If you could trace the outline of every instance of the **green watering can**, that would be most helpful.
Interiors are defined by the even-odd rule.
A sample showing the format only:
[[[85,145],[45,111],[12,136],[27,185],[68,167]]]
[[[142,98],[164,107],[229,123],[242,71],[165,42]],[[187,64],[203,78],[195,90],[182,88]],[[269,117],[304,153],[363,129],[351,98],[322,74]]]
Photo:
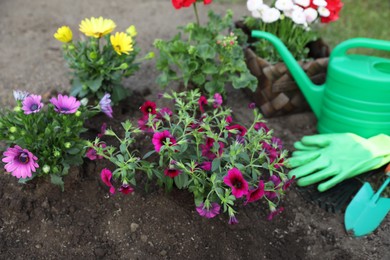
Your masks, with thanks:
[[[318,120],[317,129],[319,133],[338,133],[351,132],[366,138],[381,134],[390,135],[390,59],[356,54],[347,54],[348,50],[355,48],[369,48],[390,51],[390,41],[365,38],[354,38],[341,43],[332,50],[328,66],[326,82],[322,85],[314,85],[279,38],[272,34],[261,31],[252,31],[252,36],[270,41],[276,48],[309,104]]]
[[[378,227],[382,221],[386,216],[390,210],[390,198],[379,197],[380,195],[388,185],[390,182],[390,176],[388,177],[378,190],[375,194],[372,188],[368,182],[365,182],[362,187],[354,197],[346,209],[344,218],[345,222],[345,227],[347,231],[352,231],[355,236],[362,236],[367,235],[374,231]],[[388,176],[390,172],[390,165],[388,165],[385,171],[386,171]]]

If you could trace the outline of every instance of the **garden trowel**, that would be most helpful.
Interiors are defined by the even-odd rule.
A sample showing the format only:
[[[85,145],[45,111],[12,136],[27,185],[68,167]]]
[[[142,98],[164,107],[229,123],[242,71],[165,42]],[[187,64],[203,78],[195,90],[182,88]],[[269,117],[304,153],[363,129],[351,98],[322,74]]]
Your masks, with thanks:
[[[358,192],[352,200],[346,209],[345,216],[345,227],[347,231],[352,231],[355,236],[363,236],[368,234],[374,231],[380,224],[390,210],[390,198],[379,197],[380,195],[390,182],[390,163],[386,168],[386,172],[388,177],[375,194],[374,191],[369,183],[365,182],[361,189]]]

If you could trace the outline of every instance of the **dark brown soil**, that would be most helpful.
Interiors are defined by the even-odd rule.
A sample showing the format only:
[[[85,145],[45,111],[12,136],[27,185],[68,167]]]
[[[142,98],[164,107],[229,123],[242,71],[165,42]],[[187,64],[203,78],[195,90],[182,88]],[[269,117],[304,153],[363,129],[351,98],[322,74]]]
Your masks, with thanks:
[[[286,210],[271,222],[265,219],[268,213],[265,206],[260,204],[239,208],[238,225],[229,226],[227,216],[222,214],[213,219],[201,218],[196,211],[191,194],[179,189],[167,194],[163,188],[153,185],[145,192],[142,180],[132,195],[116,194],[112,196],[101,182],[99,173],[102,168],[113,166],[103,161],[86,161],[81,167],[73,168],[66,179],[64,192],[44,179],[35,180],[26,185],[18,184],[16,179],[6,174],[0,174],[0,259],[389,259],[390,231],[389,218],[385,219],[380,227],[371,235],[356,239],[344,231],[343,213],[329,212],[306,200],[294,185],[281,204]],[[144,53],[153,49],[152,43],[155,38],[170,38],[175,32],[175,27],[193,21],[192,10],[174,11],[168,0],[126,1],[122,0],[108,1],[43,0],[29,1],[0,1],[0,86],[2,106],[12,105],[12,89],[21,89],[40,94],[53,87],[60,91],[69,89],[69,77],[61,56],[59,44],[51,37],[57,28],[66,23],[77,31],[79,21],[86,17],[103,15],[116,21],[121,29],[127,28],[129,24],[136,24],[139,34],[139,41]],[[112,127],[119,130],[119,123],[125,119],[135,120],[140,116],[138,108],[145,99],[156,100],[156,94],[161,91],[154,82],[157,73],[152,62],[144,64],[136,75],[125,81],[126,86],[137,91],[134,96],[115,110],[115,119],[106,122]],[[269,126],[274,129],[275,135],[282,139],[287,149],[292,150],[292,144],[303,136],[316,133],[316,120],[313,114],[309,111],[301,113],[268,119]],[[229,90],[228,105],[232,107],[236,120],[246,124],[251,120],[251,114],[246,107],[251,100],[241,92]],[[223,4],[213,3],[213,9],[222,13],[230,7],[238,17],[245,14],[245,4]],[[101,114],[86,126],[91,128],[91,136],[97,133],[101,122],[107,119]],[[140,142],[136,144],[140,148],[148,144]],[[200,12],[204,14],[207,9],[201,6]]]

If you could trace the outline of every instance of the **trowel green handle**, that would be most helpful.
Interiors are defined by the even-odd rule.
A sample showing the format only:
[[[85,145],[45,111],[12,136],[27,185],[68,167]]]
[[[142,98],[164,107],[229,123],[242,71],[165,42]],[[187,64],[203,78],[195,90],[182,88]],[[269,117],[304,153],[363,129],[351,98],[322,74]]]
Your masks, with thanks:
[[[380,195],[388,185],[390,182],[390,177],[386,179],[386,180],[381,186],[372,198],[371,201],[376,203],[378,200],[380,196]]]
[[[332,50],[331,54],[331,58],[336,57],[345,56],[347,52],[349,49],[358,48],[367,48],[381,50],[386,51],[390,51],[390,41],[366,38],[353,38],[355,39],[350,39],[343,42],[338,45]]]

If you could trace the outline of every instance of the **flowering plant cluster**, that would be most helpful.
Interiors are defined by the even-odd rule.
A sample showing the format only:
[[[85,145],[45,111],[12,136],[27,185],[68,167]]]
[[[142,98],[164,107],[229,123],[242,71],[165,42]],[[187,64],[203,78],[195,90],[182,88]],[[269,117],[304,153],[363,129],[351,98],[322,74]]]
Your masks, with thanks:
[[[72,30],[67,26],[60,27],[54,35],[55,38],[63,43],[63,53],[68,65],[73,71],[72,86],[71,95],[81,98],[85,97],[97,100],[103,97],[105,93],[111,94],[112,101],[115,105],[122,99],[130,95],[129,90],[123,87],[122,82],[122,78],[132,76],[139,68],[139,62],[143,59],[135,60],[140,50],[137,46],[135,38],[137,34],[136,27],[132,25],[124,32],[118,32],[111,34],[117,25],[110,19],[98,18],[92,17],[89,19],[84,19],[79,26],[80,31],[86,35],[86,40],[74,42]],[[145,59],[153,57],[153,53],[150,53],[143,58]]]
[[[268,5],[261,0],[247,0],[247,7],[253,17],[246,17],[244,21],[245,25],[251,30],[258,30],[270,32],[281,39],[296,59],[301,60],[306,59],[309,51],[306,47],[309,42],[316,40],[318,36],[316,32],[313,28],[320,23],[328,23],[336,21],[339,17],[339,13],[343,5],[342,0],[280,0],[272,1],[272,5]],[[259,56],[273,63],[282,60],[270,42],[264,40],[256,40],[253,46],[258,56]]]
[[[236,216],[236,205],[242,201],[244,205],[262,200],[269,204],[270,212],[269,219],[283,210],[278,204],[291,182],[284,172],[284,160],[287,155],[287,151],[283,149],[280,139],[274,137],[257,109],[253,109],[254,121],[248,128],[233,121],[231,109],[222,107],[223,98],[218,92],[210,98],[201,95],[198,89],[187,92],[166,94],[162,96],[173,101],[175,107],[174,111],[167,107],[159,108],[153,101],[146,101],[140,108],[143,114],[138,123],[139,129],[131,129],[131,123],[124,123],[125,135],[123,139],[117,137],[120,143],[119,149],[103,146],[98,138],[90,147],[95,149],[98,155],[108,159],[117,167],[113,174],[105,168],[101,173],[103,181],[109,186],[112,193],[116,190],[110,179],[118,179],[121,184],[120,190],[134,190],[128,186],[134,183],[135,170],[145,171],[150,179],[155,178],[169,190],[175,186],[180,189],[187,189],[194,194],[196,209],[201,216],[208,218],[214,217],[222,211],[229,215],[229,223],[234,224],[238,222]],[[129,153],[126,148],[131,142],[131,131],[135,133],[143,132],[151,137],[152,149],[143,155],[142,159]],[[106,130],[105,134],[114,135],[111,130]],[[152,163],[146,162],[153,157]]]
[[[110,101],[109,94],[105,95],[97,107],[88,107],[80,102],[74,97],[60,94],[56,97],[52,97],[49,103],[45,105],[42,101],[42,97],[22,91],[14,91],[14,96],[17,103],[13,110],[6,109],[0,112],[0,140],[5,142],[8,147],[4,153],[2,160],[5,164],[5,171],[18,178],[20,182],[24,183],[36,177],[50,175],[52,184],[60,185],[63,188],[64,183],[62,178],[67,174],[70,166],[82,164],[85,151],[86,141],[79,136],[86,130],[83,126],[85,120],[101,110],[111,117],[112,112]]]
[[[237,42],[237,37],[233,32],[224,34],[223,32],[234,27],[232,19],[233,13],[229,10],[224,17],[217,15],[213,12],[209,11],[208,16],[209,20],[205,26],[200,26],[196,6],[197,1],[172,1],[175,8],[186,7],[193,5],[197,19],[197,23],[190,23],[183,27],[179,28],[180,32],[170,40],[157,39],[153,45],[159,50],[159,56],[156,62],[156,67],[161,73],[157,79],[158,84],[164,87],[175,81],[183,83],[186,88],[189,85],[211,95],[218,93],[225,95],[225,85],[231,83],[235,89],[243,88],[248,88],[255,92],[257,85],[257,80],[249,71],[244,60],[244,55],[241,47]],[[212,1],[203,1],[206,5]]]

